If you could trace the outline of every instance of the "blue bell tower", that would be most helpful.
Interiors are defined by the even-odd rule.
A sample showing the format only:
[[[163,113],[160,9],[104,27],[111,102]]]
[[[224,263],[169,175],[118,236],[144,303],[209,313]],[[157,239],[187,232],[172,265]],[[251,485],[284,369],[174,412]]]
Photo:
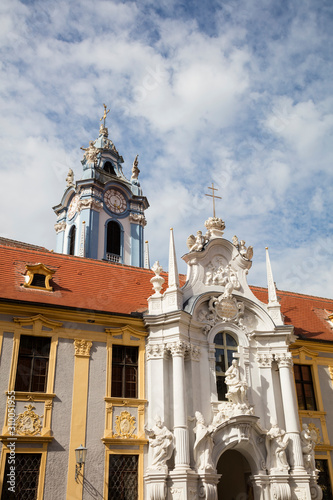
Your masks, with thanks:
[[[137,155],[133,163],[131,179],[125,177],[122,170],[123,158],[118,152],[114,144],[108,137],[108,130],[104,124],[109,111],[104,104],[104,112],[98,138],[94,141],[90,141],[89,146],[85,148],[81,148],[84,152],[82,161],[83,171],[82,178],[74,183],[74,176],[71,168],[66,179],[67,186],[60,204],[53,208],[57,216],[55,227],[57,234],[56,252],[120,263],[144,268],[144,227],[146,223],[144,212],[149,206],[147,199],[143,194],[138,180],[139,172]]]

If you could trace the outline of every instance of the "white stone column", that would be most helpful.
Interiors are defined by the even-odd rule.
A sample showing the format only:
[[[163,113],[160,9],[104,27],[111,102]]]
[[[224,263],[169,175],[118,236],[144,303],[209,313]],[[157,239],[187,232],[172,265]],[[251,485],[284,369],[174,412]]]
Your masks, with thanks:
[[[173,357],[173,394],[174,416],[175,457],[175,469],[188,469],[190,461],[189,452],[189,441],[187,421],[186,408],[185,374],[184,365],[184,357],[189,348],[189,347],[184,341],[178,341],[167,345]]]
[[[286,431],[290,438],[291,446],[289,444],[290,456],[290,461],[291,471],[300,472],[304,471],[303,459],[300,435],[298,412],[292,367],[293,363],[291,353],[282,353],[280,354],[275,354],[275,359],[278,363],[280,380],[283,405],[285,419]]]

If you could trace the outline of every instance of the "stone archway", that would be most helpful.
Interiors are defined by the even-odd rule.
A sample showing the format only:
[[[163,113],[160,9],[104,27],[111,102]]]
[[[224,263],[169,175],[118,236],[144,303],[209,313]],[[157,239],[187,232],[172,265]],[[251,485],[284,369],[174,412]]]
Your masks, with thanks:
[[[250,483],[249,479],[251,475],[251,469],[249,464],[245,457],[239,452],[235,450],[227,450],[220,456],[217,466],[217,473],[222,475],[217,486],[218,500],[254,500],[253,488]]]

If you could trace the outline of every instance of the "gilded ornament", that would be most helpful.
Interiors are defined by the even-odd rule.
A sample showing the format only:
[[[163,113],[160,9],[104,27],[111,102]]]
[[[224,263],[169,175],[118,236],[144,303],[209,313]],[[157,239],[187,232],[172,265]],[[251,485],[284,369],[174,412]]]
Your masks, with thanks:
[[[43,418],[43,415],[40,416],[34,412],[35,407],[30,404],[24,406],[27,410],[19,414],[16,420],[16,432],[18,435],[29,436],[34,436],[40,434],[41,428],[42,428],[42,424],[40,419]]]
[[[122,411],[118,417],[117,415],[115,424],[116,428],[116,433],[113,437],[122,438],[138,438],[134,435],[135,427],[135,416],[131,415],[128,411]]]
[[[90,350],[93,342],[85,340],[76,339],[74,340],[75,356],[85,356],[89,357],[90,355]]]

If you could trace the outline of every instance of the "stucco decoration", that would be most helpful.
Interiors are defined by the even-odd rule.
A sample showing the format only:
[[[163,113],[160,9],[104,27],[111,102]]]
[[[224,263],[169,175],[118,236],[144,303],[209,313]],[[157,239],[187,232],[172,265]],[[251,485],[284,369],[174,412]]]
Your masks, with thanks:
[[[100,201],[93,198],[87,199],[83,198],[85,199],[80,199],[78,202],[77,208],[78,212],[80,212],[85,209],[91,209],[96,211],[99,212],[103,209],[103,203]]]
[[[149,438],[149,447],[151,455],[151,463],[149,469],[158,470],[162,470],[167,472],[168,468],[166,462],[171,458],[174,447],[174,442],[173,435],[162,422],[161,417],[157,416],[155,418],[155,424],[151,430],[145,427],[145,431]]]
[[[217,257],[210,263],[208,265],[205,270],[205,279],[204,284],[208,286],[209,285],[218,285],[225,286],[225,297],[230,298],[234,290],[239,290],[241,287],[240,283],[238,279],[237,274],[234,270],[232,270],[230,265],[223,266],[223,257]]]
[[[205,226],[207,230],[206,238],[209,240],[213,238],[219,237],[220,239],[223,235],[223,232],[225,228],[225,223],[221,218],[217,217],[209,217],[205,222]]]
[[[239,243],[237,236],[235,235],[232,240],[233,241],[233,245],[237,248],[241,256],[247,260],[252,260],[253,256],[253,248],[252,246],[246,247],[246,242],[243,240],[242,239]]]
[[[147,360],[154,359],[166,359],[169,357],[169,353],[165,345],[161,344],[153,344],[151,343],[147,345],[146,350],[146,354]]]
[[[24,406],[27,410],[17,416],[16,423],[16,434],[24,436],[35,436],[40,434],[42,426],[41,420],[43,417],[43,415],[39,415],[33,410],[37,409],[33,405],[29,404]]]
[[[316,470],[315,459],[315,447],[318,441],[318,435],[315,429],[310,429],[307,424],[303,424],[302,428],[301,437],[302,450],[304,462],[304,466],[306,470],[310,473]]]
[[[126,409],[119,414],[116,418],[115,422],[116,432],[113,437],[120,438],[138,438],[134,433],[136,428],[135,425],[135,416],[130,414]]]
[[[287,460],[286,451],[289,442],[289,438],[285,431],[278,427],[277,423],[273,423],[271,429],[267,433],[266,438],[266,442],[268,461],[268,469],[272,472],[283,472],[287,473],[289,469],[289,465]]]
[[[75,356],[80,356],[89,357],[90,355],[90,351],[92,344],[92,342],[87,340],[75,339],[74,342]]]
[[[152,267],[151,269],[155,274],[155,276],[149,281],[153,284],[153,289],[155,292],[153,296],[161,296],[160,292],[162,288],[163,283],[166,282],[164,278],[160,276],[160,274],[163,270],[162,266],[160,266],[159,261],[156,261]]]
[[[146,218],[145,217],[143,214],[131,213],[130,214],[129,218],[131,223],[135,223],[144,226],[142,227],[146,226],[147,222]]]
[[[212,434],[215,430],[212,425],[206,426],[204,418],[202,414],[198,410],[195,413],[196,422],[196,426],[193,430],[196,436],[193,452],[194,452],[194,457],[196,464],[197,472],[216,471],[211,457],[214,444],[213,441]]]
[[[244,303],[236,300],[237,299],[229,295],[230,290],[226,291],[218,297],[211,297],[208,303],[208,309],[206,304],[203,305],[198,312],[197,317],[199,321],[206,323],[203,328],[204,333],[208,334],[211,329],[216,323],[221,321],[234,323],[244,330],[246,329],[243,321],[245,308]]]
[[[57,234],[62,231],[65,231],[66,227],[66,222],[62,221],[63,222],[57,222],[54,226],[55,230]]]

